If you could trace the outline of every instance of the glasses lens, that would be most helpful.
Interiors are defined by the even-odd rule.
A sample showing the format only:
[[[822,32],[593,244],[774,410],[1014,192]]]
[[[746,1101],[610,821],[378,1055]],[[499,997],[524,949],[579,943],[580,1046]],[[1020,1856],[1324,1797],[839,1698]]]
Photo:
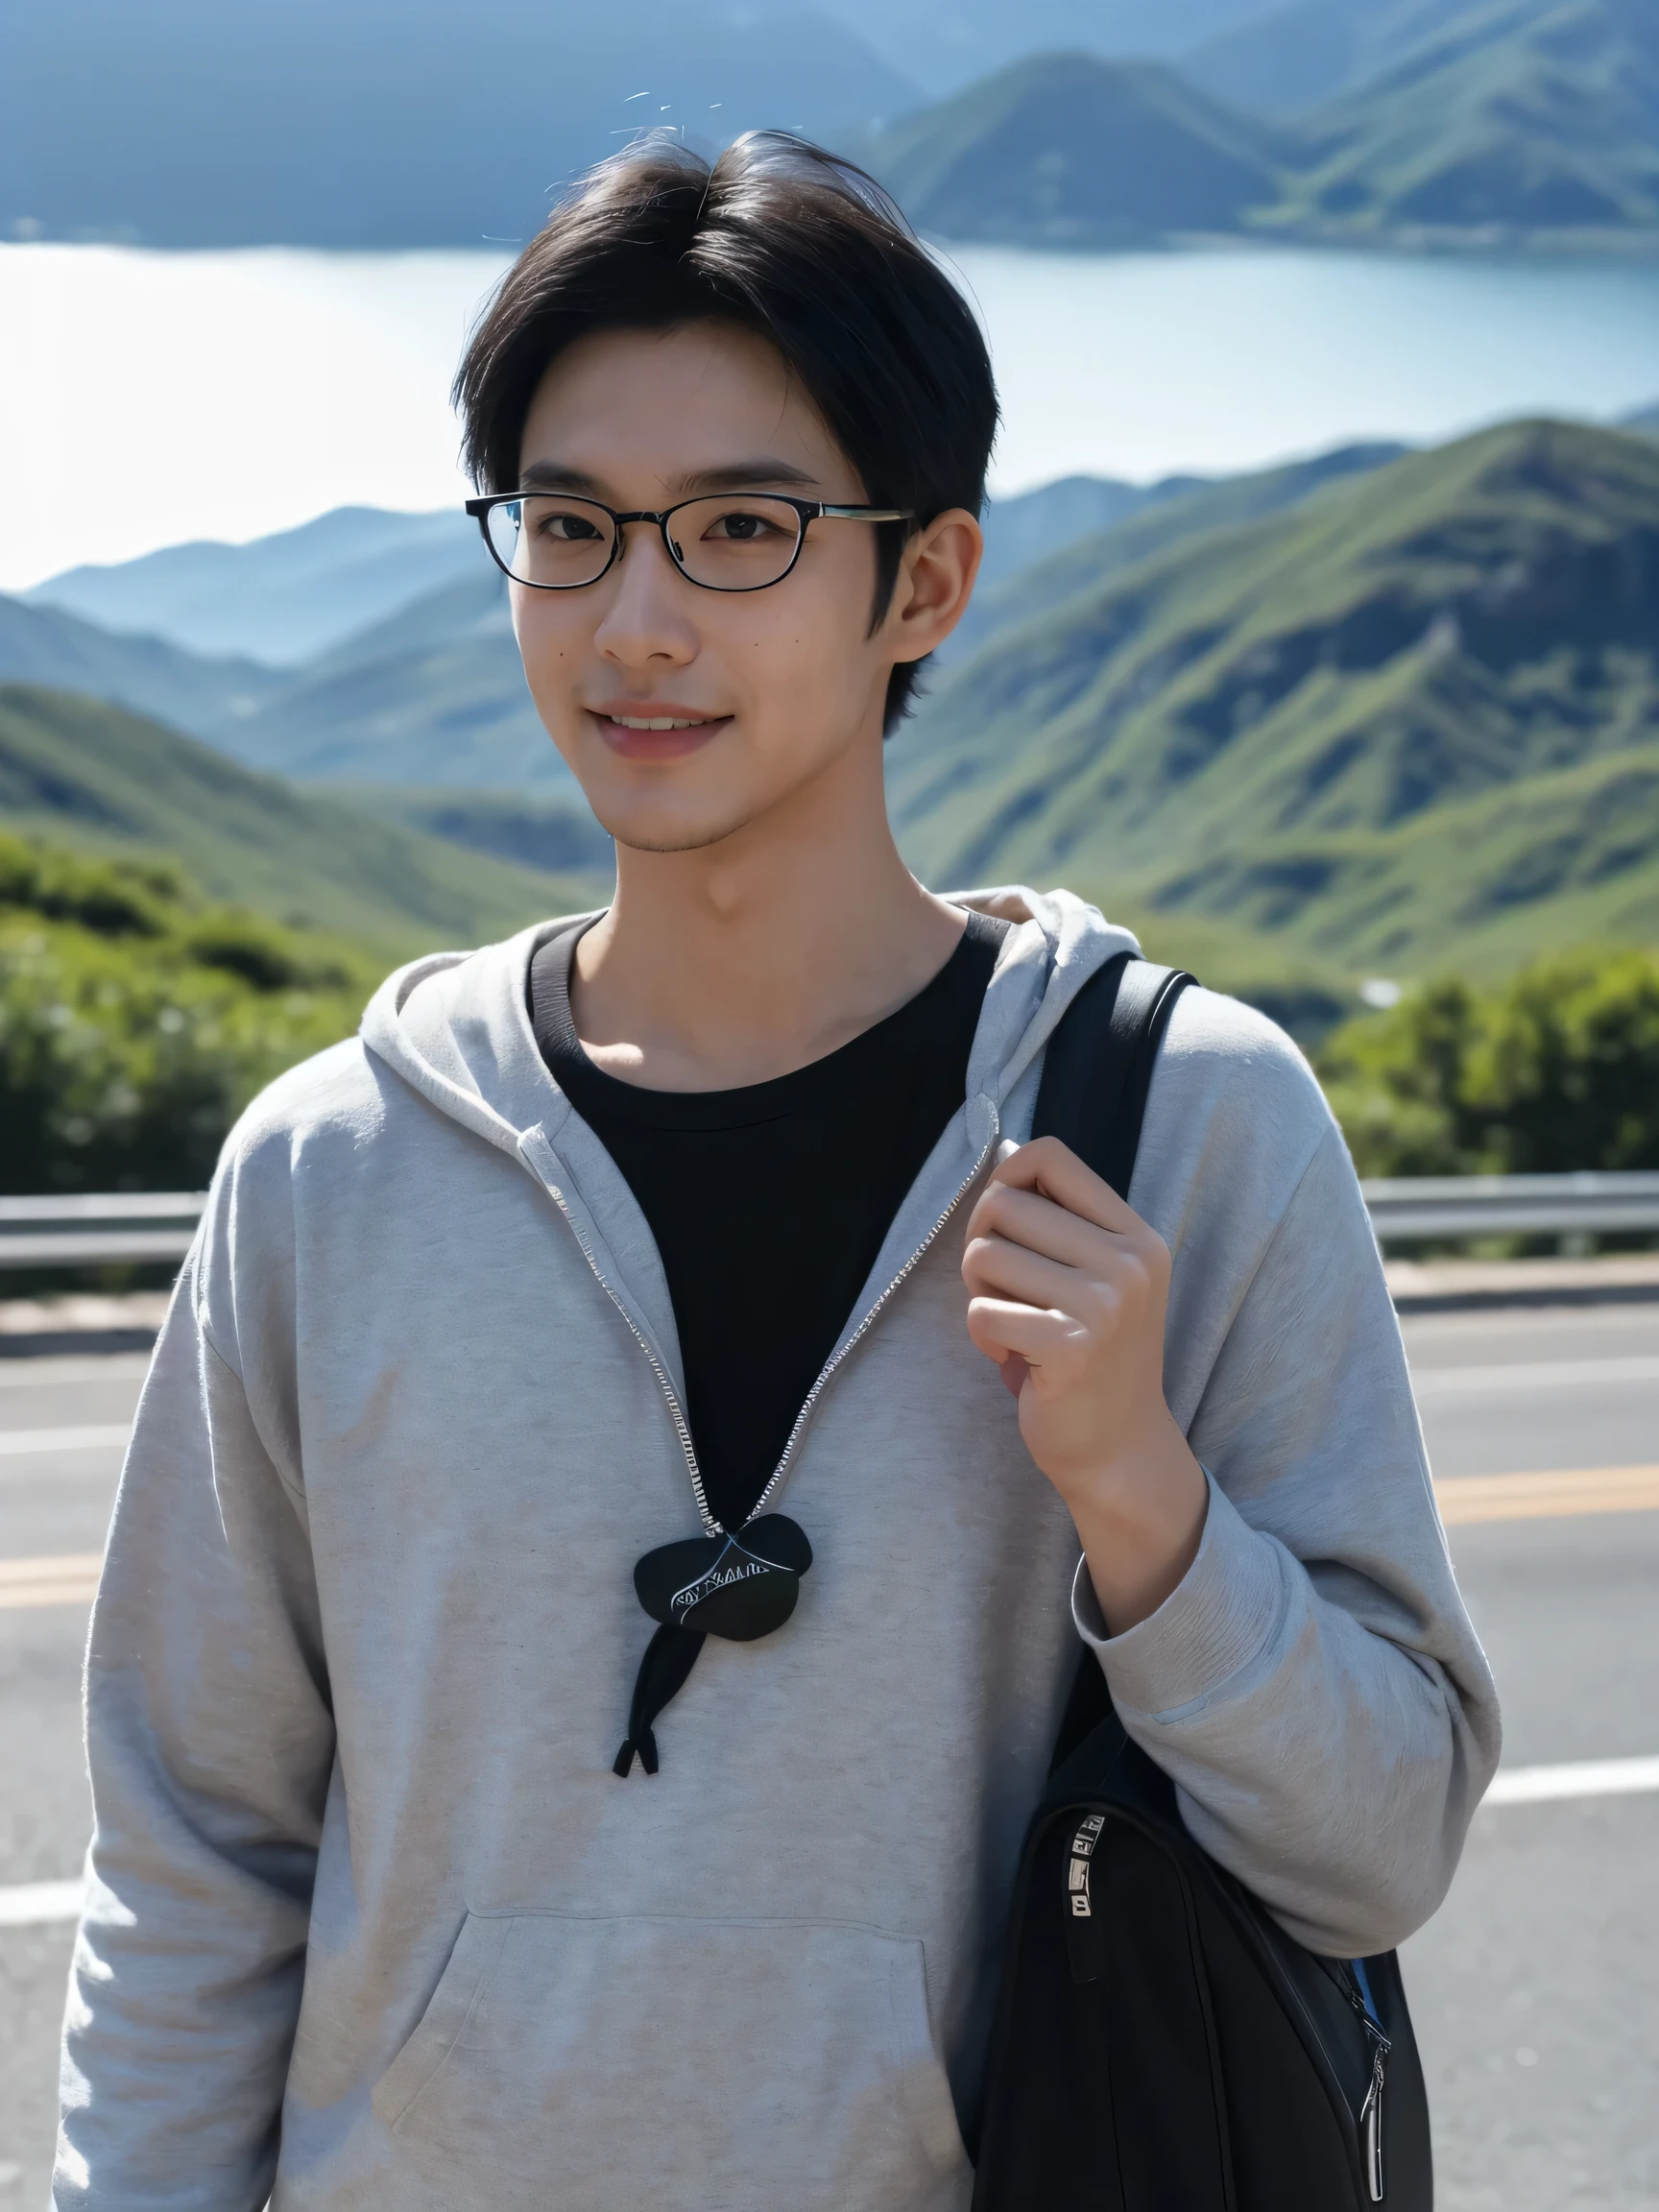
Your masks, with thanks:
[[[499,561],[515,580],[546,588],[571,588],[595,581],[610,562],[614,531],[606,510],[583,499],[551,494],[537,494],[500,503],[489,511],[490,540]]]
[[[674,512],[668,526],[677,562],[689,579],[708,588],[729,590],[754,589],[778,581],[795,559],[803,519],[788,502],[747,493],[713,496],[687,503]]]

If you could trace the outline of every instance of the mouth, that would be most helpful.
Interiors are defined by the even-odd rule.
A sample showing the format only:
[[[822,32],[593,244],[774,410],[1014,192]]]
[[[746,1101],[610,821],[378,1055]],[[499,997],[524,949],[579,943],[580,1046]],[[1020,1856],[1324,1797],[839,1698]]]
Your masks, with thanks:
[[[699,749],[733,720],[730,715],[709,716],[687,709],[670,709],[653,714],[589,708],[589,712],[607,747],[621,758],[651,761],[680,758]]]

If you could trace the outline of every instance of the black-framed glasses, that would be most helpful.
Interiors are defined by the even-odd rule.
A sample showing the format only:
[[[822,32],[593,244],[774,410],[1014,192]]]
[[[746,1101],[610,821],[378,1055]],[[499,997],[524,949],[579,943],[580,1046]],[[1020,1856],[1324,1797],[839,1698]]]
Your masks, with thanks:
[[[783,494],[742,492],[700,496],[678,502],[667,510],[618,512],[597,501],[558,493],[501,493],[467,499],[465,512],[478,519],[486,543],[498,565],[512,580],[540,589],[574,589],[598,582],[625,550],[625,525],[636,522],[656,524],[674,565],[692,583],[708,589],[742,593],[780,583],[797,564],[808,522],[822,518],[882,523],[914,519],[909,510],[825,503]]]

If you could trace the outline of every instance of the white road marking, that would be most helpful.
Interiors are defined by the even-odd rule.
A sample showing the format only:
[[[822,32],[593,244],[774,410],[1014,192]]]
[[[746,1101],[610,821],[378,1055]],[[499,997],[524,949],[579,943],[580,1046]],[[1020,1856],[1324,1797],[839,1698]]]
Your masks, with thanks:
[[[113,1354],[85,1358],[67,1355],[7,1357],[0,1348],[0,1388],[42,1388],[84,1382],[105,1383],[141,1382],[147,1373],[151,1362],[149,1354]]]
[[[38,1926],[76,1920],[80,1915],[84,1895],[84,1882],[78,1878],[69,1881],[46,1882],[0,1887],[0,1927]]]
[[[1444,1367],[1426,1366],[1412,1369],[1412,1385],[1417,1398],[1506,1392],[1523,1392],[1577,1388],[1601,1388],[1659,1382],[1659,1354],[1594,1358]]]
[[[1614,1760],[1581,1762],[1499,1770],[1482,1802],[1491,1807],[1659,1791],[1659,1757],[1638,1757]],[[84,1895],[84,1882],[76,1880],[0,1887],[0,1926],[33,1926],[65,1922],[79,1918]]]
[[[132,1434],[132,1423],[16,1430],[0,1430],[0,1455],[22,1455],[62,1451],[125,1448]]]
[[[1500,1769],[1483,1801],[1487,1805],[1502,1806],[1612,1795],[1659,1791],[1659,1757],[1648,1756]]]

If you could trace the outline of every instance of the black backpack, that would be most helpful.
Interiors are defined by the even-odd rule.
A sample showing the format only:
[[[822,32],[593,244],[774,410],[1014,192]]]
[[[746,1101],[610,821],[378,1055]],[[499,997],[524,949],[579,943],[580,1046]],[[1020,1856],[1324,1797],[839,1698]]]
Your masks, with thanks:
[[[1121,1727],[1094,1652],[1084,1649],[1042,1799],[1027,1832],[1012,1900],[979,2127],[973,2212],[1431,2212],[1432,2178],[1426,2093],[1395,1953],[1342,1962],[1302,1949],[1245,1888],[1195,1844],[1182,1825],[1171,1782]],[[1123,954],[1086,984],[1048,1047],[1033,1132],[1057,1134],[1121,1193],[1128,1190],[1153,1063],[1174,1000],[1191,977]]]

